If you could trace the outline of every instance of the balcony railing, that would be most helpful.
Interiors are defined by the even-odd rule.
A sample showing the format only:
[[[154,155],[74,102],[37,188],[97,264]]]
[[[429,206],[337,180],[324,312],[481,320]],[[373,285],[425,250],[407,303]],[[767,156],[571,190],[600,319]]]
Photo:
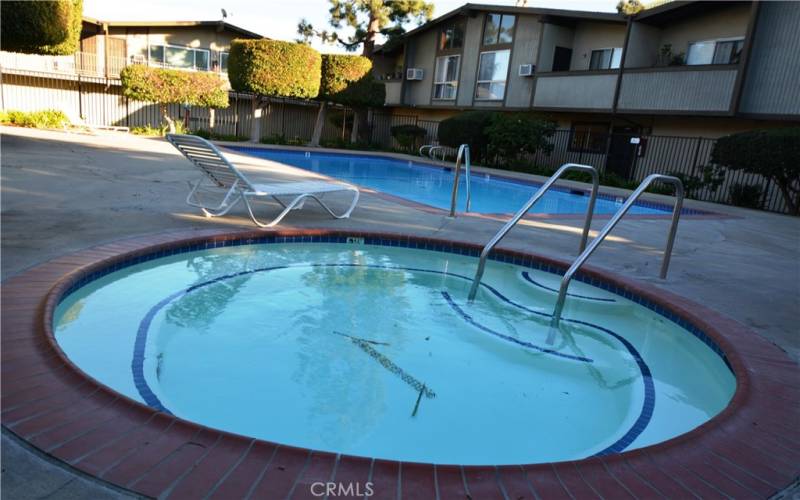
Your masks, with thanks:
[[[386,95],[385,98],[385,105],[398,105],[402,103],[402,97],[401,93],[402,87],[402,81],[398,80],[388,80],[383,82],[385,86]]]
[[[638,69],[626,69],[623,74],[617,106],[620,111],[635,112],[686,112],[723,113],[729,112],[737,74],[738,65],[708,65],[706,66],[674,66]]]
[[[535,92],[533,102],[533,108],[556,109],[566,109],[609,110],[613,107],[614,93],[619,71],[579,71],[577,72],[541,73],[537,75]]]

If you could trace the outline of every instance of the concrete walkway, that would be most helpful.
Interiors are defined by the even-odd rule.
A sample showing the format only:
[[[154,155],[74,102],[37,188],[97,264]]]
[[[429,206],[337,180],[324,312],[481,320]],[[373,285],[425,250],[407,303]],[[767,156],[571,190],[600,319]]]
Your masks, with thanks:
[[[2,127],[2,278],[65,253],[123,238],[178,229],[202,229],[210,227],[253,228],[242,208],[220,219],[206,219],[184,204],[188,181],[198,177],[194,169],[165,141],[109,132],[95,136]],[[739,321],[786,350],[796,362],[800,357],[800,219],[792,217],[690,201],[687,206],[716,212],[730,217],[709,219],[685,218],[681,221],[668,280],[657,278],[668,220],[634,219],[623,221],[590,261],[593,265],[659,286],[711,307]],[[466,216],[448,220],[443,214],[422,211],[366,193],[351,219],[334,221],[316,206],[287,216],[284,227],[326,227],[383,230],[485,243],[501,227],[501,222]],[[26,483],[45,482],[66,470],[45,460],[29,460],[30,451],[14,442],[3,432],[3,498],[80,498],[65,489],[27,491]],[[524,222],[508,235],[501,246],[530,251],[562,259],[575,256],[582,222],[579,218],[549,218]],[[256,181],[310,178],[310,173],[255,158],[231,153],[229,157]],[[122,494],[97,484],[97,498]],[[600,229],[607,219],[597,218],[592,229]],[[277,204],[264,204],[266,212],[277,210]]]

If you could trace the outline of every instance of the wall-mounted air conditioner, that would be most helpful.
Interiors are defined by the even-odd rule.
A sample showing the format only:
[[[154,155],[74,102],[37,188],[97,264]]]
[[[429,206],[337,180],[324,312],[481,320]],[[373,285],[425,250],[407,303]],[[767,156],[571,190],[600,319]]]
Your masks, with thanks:
[[[523,64],[519,66],[519,70],[518,75],[521,77],[528,77],[533,76],[533,75],[535,71],[535,65],[529,64]]]
[[[423,80],[424,72],[422,68],[408,68],[406,72],[406,80]]]

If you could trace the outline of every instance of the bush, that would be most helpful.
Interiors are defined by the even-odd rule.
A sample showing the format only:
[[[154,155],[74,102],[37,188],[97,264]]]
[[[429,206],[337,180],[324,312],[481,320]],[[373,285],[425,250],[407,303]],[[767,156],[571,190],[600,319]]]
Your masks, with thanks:
[[[131,99],[153,102],[161,104],[187,104],[197,106],[215,108],[228,108],[228,92],[223,81],[217,74],[209,72],[194,72],[157,68],[137,64],[127,66],[122,70],[120,76],[123,89],[123,95]]]
[[[66,114],[59,110],[49,109],[39,111],[27,112],[11,110],[0,113],[0,123],[10,124],[23,127],[38,128],[63,128],[69,125],[70,121]]]
[[[244,40],[238,39],[232,41],[228,61],[228,75],[233,90],[244,92],[251,92],[262,95],[301,98],[314,98],[320,93],[321,57],[316,50],[305,45],[289,42],[263,39],[257,40]]]
[[[75,53],[78,49],[82,23],[82,0],[51,0],[49,1],[4,1],[0,3],[0,45],[4,51],[38,54],[67,55]]]
[[[553,145],[547,140],[555,133],[555,124],[530,113],[517,112],[515,113],[497,113],[492,116],[489,125],[483,130],[488,138],[488,153],[492,156],[497,156],[508,162],[515,162],[522,156],[536,153],[539,149],[548,153],[553,150]]]
[[[494,112],[490,111],[468,111],[443,120],[439,123],[438,132],[438,139],[441,144],[457,149],[461,144],[469,144],[473,161],[479,161],[486,158],[487,146],[487,137],[483,130],[489,125]]]
[[[168,133],[187,134],[194,133],[187,128],[186,128],[183,121],[179,119],[179,121],[174,122],[175,131],[171,133],[168,125],[164,124],[154,127],[149,124],[148,125],[132,127],[129,132],[135,135],[152,136],[164,136]]]
[[[400,144],[402,148],[413,152],[417,147],[418,143],[427,135],[426,129],[415,125],[400,125],[391,127],[391,136]]]
[[[228,141],[235,142],[247,141],[249,137],[235,135],[231,134],[220,134],[207,130],[203,129],[199,129],[194,131],[194,135],[210,140]]]
[[[730,200],[733,205],[741,207],[758,209],[762,207],[761,195],[762,191],[761,187],[756,185],[748,185],[740,183],[736,183],[729,188]]]
[[[321,77],[319,94],[320,98],[352,107],[373,107],[382,106],[385,101],[385,88],[383,84],[376,81],[370,72],[372,68],[372,62],[365,57],[353,55],[323,54],[321,61]]]
[[[800,215],[800,127],[748,131],[735,134],[718,139],[711,154],[711,162],[733,169],[758,174],[774,182],[781,192],[790,214]]]

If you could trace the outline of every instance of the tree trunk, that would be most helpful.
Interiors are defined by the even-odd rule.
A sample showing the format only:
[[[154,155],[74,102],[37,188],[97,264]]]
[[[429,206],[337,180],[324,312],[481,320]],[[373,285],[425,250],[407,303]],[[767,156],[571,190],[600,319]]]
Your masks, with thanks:
[[[212,133],[213,132],[215,128],[215,124],[216,118],[215,108],[209,108],[209,129]]]
[[[317,117],[310,145],[315,147],[319,146],[325,122],[327,102],[326,101],[322,101],[319,108]]]
[[[370,12],[370,16],[366,34],[364,40],[362,54],[364,56],[371,60],[374,57],[372,53],[375,45],[375,40],[380,28],[380,21],[374,12]]]
[[[263,107],[260,100],[260,96],[253,96],[251,103],[252,115],[250,142],[256,143],[260,142],[261,136],[261,120],[263,112]]]
[[[164,119],[167,123],[169,128],[169,134],[175,134],[176,132],[175,122],[171,118],[168,113],[168,109],[167,105],[161,105],[161,109],[162,115]]]
[[[776,184],[777,184],[787,206],[790,215],[800,215],[800,196],[797,200],[793,195],[792,191],[790,187],[790,182],[782,179],[776,179]]]
[[[353,109],[353,123],[351,131],[350,143],[354,143],[358,142],[359,134],[359,122],[361,121],[361,117],[362,113],[357,109]]]

